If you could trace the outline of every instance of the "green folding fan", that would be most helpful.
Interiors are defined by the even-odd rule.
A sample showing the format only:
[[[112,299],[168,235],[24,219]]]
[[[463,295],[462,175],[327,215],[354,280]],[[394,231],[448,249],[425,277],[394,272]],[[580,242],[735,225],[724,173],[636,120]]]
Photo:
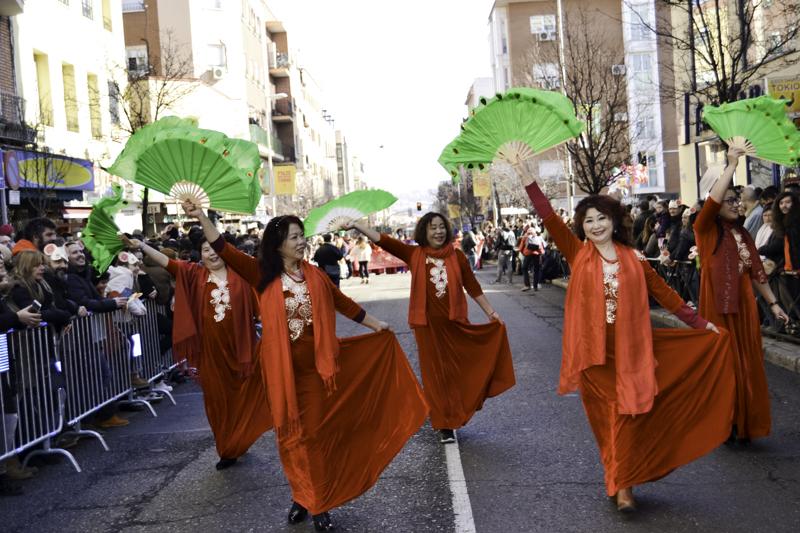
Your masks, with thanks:
[[[460,164],[468,168],[481,167],[500,160],[515,166],[532,158],[536,155],[580,135],[585,126],[575,115],[572,103],[562,93],[529,88],[514,88],[489,100],[481,98],[482,105],[474,110],[468,120],[461,125],[462,132],[444,149],[439,159],[440,164],[454,177]]]
[[[352,222],[389,207],[397,201],[396,197],[384,190],[362,190],[352,192],[311,210],[304,222],[306,237],[323,233],[334,232],[345,227]]]
[[[228,138],[218,131],[199,129],[194,121],[175,117],[166,117],[137,131],[127,142],[125,148],[108,171],[113,174],[166,194],[181,202],[188,200],[197,205],[223,211],[250,214],[254,212],[261,195],[257,174],[261,164],[257,145],[248,141]]]
[[[707,105],[703,111],[703,119],[729,146],[742,148],[749,155],[786,166],[798,166],[800,162],[800,134],[792,121],[786,115],[786,101],[765,96],[723,104],[717,107]]]
[[[95,269],[101,274],[106,271],[113,262],[118,253],[125,248],[120,236],[120,231],[114,220],[114,215],[128,203],[122,197],[122,187],[117,184],[112,184],[112,195],[99,200],[94,206],[87,220],[86,226],[82,233],[81,239],[86,247],[91,253]]]

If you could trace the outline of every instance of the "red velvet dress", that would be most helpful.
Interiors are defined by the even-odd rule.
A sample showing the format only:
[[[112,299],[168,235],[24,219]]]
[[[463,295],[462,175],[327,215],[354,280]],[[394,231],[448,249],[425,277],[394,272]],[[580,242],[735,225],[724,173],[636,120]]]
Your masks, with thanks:
[[[771,425],[770,402],[764,364],[759,315],[752,285],[751,269],[746,269],[731,282],[738,284],[738,311],[734,313],[721,313],[717,310],[712,282],[714,264],[712,258],[719,236],[716,221],[721,205],[709,197],[698,216],[694,226],[701,267],[699,306],[700,314],[717,325],[725,328],[730,332],[736,378],[736,398],[734,422],[737,427],[737,436],[741,438],[755,438],[767,436],[770,432]]]
[[[206,412],[215,440],[217,451],[221,458],[238,458],[266,431],[272,427],[272,420],[261,375],[258,359],[254,358],[253,371],[246,378],[242,374],[234,339],[236,335],[254,335],[254,323],[236,324],[229,309],[220,322],[215,319],[215,309],[212,303],[212,291],[218,288],[216,283],[206,281],[199,290],[203,291],[203,308],[198,313],[202,352],[196,363]],[[179,269],[201,269],[199,275],[194,277],[198,283],[208,279],[208,271],[203,267],[180,261],[170,260],[166,269],[177,278]],[[245,298],[255,298],[251,290],[242,290],[230,292],[230,303],[235,306]]]
[[[427,411],[421,391],[403,351],[392,332],[387,331],[340,339],[339,370],[336,376],[336,389],[329,395],[316,368],[311,302],[307,307],[297,297],[298,293],[305,293],[305,282],[299,284],[284,275],[284,295],[291,346],[292,365],[302,430],[299,435],[278,439],[278,447],[283,468],[290,485],[293,499],[314,514],[325,512],[361,495],[376,483],[382,472],[424,421]],[[261,278],[257,261],[226,244],[219,255],[235,270],[255,287]],[[354,320],[362,313],[361,307],[330,283],[336,311]]]
[[[431,271],[438,266],[429,258],[426,268],[426,308],[427,326],[413,328],[419,352],[419,359],[425,396],[430,408],[431,425],[436,429],[457,429],[467,424],[476,411],[481,409],[485,399],[496,396],[512,387],[515,383],[513,364],[505,327],[500,323],[475,324],[450,320],[450,303],[446,293],[439,292],[431,279]],[[411,256],[416,247],[382,234],[378,246],[412,266]],[[462,251],[456,250],[464,287],[471,297],[481,296],[483,292]]]
[[[655,375],[658,391],[651,411],[637,416],[619,414],[616,400],[615,335],[635,335],[638,330],[651,327],[649,308],[645,307],[635,314],[642,317],[639,323],[623,323],[612,317],[615,298],[606,291],[606,364],[590,367],[581,373],[579,390],[587,417],[597,442],[604,468],[607,493],[611,497],[621,489],[656,480],[711,451],[727,439],[733,414],[734,376],[727,333],[723,331],[721,335],[705,330],[669,329],[653,329],[653,350],[657,365]],[[567,261],[571,264],[583,244],[553,211],[538,186],[532,185],[527,189],[550,235]],[[640,261],[649,294],[670,312],[677,313],[685,303],[649,265],[642,255]]]

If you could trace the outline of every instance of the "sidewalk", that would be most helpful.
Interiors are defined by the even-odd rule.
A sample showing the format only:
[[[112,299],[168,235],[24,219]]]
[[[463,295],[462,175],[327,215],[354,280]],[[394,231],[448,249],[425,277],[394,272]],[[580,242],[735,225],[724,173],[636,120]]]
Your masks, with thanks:
[[[779,341],[768,337],[763,337],[764,356],[766,361],[796,373],[800,373],[800,347],[791,343]],[[663,327],[687,327],[683,323],[673,315],[662,309],[653,309],[651,312],[651,317],[654,323]],[[556,279],[552,281],[553,285],[566,289],[568,284],[567,280]]]

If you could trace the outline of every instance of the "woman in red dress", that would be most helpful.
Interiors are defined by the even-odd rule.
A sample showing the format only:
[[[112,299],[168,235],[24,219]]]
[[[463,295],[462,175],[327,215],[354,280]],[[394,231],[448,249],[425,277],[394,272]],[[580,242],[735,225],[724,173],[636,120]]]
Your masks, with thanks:
[[[220,459],[215,468],[219,470],[232,466],[262,434],[272,427],[272,419],[269,411],[263,408],[267,398],[261,375],[258,359],[253,360],[257,345],[255,322],[258,311],[254,293],[245,280],[235,273],[204,239],[200,246],[202,264],[172,260],[157,250],[137,240],[129,240],[129,246],[139,249],[176,278],[173,336],[173,350],[177,359],[185,357],[193,368],[197,368],[206,412],[214,437]]]
[[[304,261],[306,246],[302,221],[293,215],[273,218],[266,226],[258,260],[242,253],[223,240],[211,221],[195,205],[183,204],[187,214],[198,218],[215,251],[257,291],[263,326],[260,356],[282,464],[292,490],[293,502],[288,518],[290,524],[300,523],[311,512],[316,531],[333,530],[334,526],[328,511],[362,494],[375,484],[381,473],[423,423],[427,415],[427,407],[416,379],[399,344],[386,323],[375,319],[339,290],[324,272]],[[336,311],[374,330],[374,334],[342,339],[336,337]]]
[[[571,267],[572,272],[566,297],[561,369],[558,393],[564,394],[578,390],[597,443],[604,469],[608,497],[615,497],[618,509],[623,513],[635,510],[633,486],[658,479],[710,451],[727,439],[733,412],[734,378],[727,333],[720,334],[714,325],[699,317],[652,269],[643,255],[631,247],[630,219],[621,204],[611,197],[595,195],[583,199],[577,206],[574,219],[577,237],[552,209],[537,183],[531,182],[526,189],[547,230]],[[648,295],[652,296],[666,309],[695,329],[651,329]]]
[[[732,148],[728,152],[728,163],[722,175],[713,186],[694,226],[701,267],[699,305],[701,314],[730,332],[736,375],[736,399],[731,441],[747,442],[751,439],[767,436],[771,427],[770,403],[763,359],[763,352],[758,311],[752,287],[760,293],[777,319],[788,321],[770,287],[758,253],[750,235],[739,222],[740,199],[730,185],[737,164],[744,151]]]
[[[417,224],[414,237],[419,246],[409,245],[356,223],[351,227],[361,232],[383,249],[408,264],[412,275],[409,314],[409,322],[417,342],[422,379],[433,428],[440,431],[440,442],[445,443],[455,442],[455,430],[467,424],[476,411],[481,408],[486,398],[497,396],[515,385],[513,365],[505,327],[484,295],[464,253],[453,246],[453,235],[449,222],[439,213],[426,213]],[[468,321],[465,289],[490,319],[490,323],[477,325]]]

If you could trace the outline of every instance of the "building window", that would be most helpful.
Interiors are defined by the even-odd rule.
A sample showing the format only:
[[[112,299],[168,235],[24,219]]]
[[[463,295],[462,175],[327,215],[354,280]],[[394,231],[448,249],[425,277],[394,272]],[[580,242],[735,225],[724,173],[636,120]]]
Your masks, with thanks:
[[[64,103],[67,131],[78,132],[79,128],[78,107],[76,85],[74,66],[63,62],[62,67],[62,72]]]
[[[555,40],[556,36],[556,15],[537,15],[530,17],[530,24],[531,34],[535,36],[540,40]]]
[[[90,19],[93,19],[93,0],[82,0],[82,12],[84,16]]]
[[[560,87],[560,79],[558,65],[554,63],[547,63],[545,64],[537,64],[533,66],[533,78],[535,83],[545,89],[555,89]]]
[[[630,65],[634,80],[638,83],[648,84],[652,82],[652,56],[648,53],[642,53],[640,54],[632,54],[629,56],[630,60]]]
[[[109,105],[109,111],[111,123],[114,125],[120,125],[120,95],[118,85],[113,81],[108,81],[107,85],[108,89]]]
[[[102,0],[102,10],[103,24],[104,28],[108,31],[112,31],[112,18],[111,6],[110,4],[111,0]]]
[[[87,74],[87,83],[89,106],[90,120],[91,134],[94,139],[102,139],[102,124],[101,115],[100,96],[97,76],[93,74]]]
[[[39,111],[40,115],[38,121],[47,126],[53,126],[53,109],[51,91],[51,85],[49,69],[49,63],[47,55],[35,53],[34,59],[37,75],[37,83],[39,102]]]
[[[147,47],[144,45],[126,47],[128,71],[129,75],[133,77],[138,77],[146,75],[149,73],[149,67],[147,55]]]
[[[636,134],[639,139],[652,139],[656,138],[655,123],[655,117],[645,113],[636,120]]]
[[[207,57],[208,65],[212,67],[224,67],[227,65],[226,58],[225,48],[224,44],[209,44],[207,47]]]
[[[140,12],[145,11],[145,0],[123,0],[122,5],[122,13],[131,12]]]
[[[223,8],[223,0],[208,0],[208,5],[209,9],[222,10]]]
[[[652,27],[651,10],[649,5],[633,5],[631,8],[631,40],[636,41],[650,40],[654,34],[650,28]]]

